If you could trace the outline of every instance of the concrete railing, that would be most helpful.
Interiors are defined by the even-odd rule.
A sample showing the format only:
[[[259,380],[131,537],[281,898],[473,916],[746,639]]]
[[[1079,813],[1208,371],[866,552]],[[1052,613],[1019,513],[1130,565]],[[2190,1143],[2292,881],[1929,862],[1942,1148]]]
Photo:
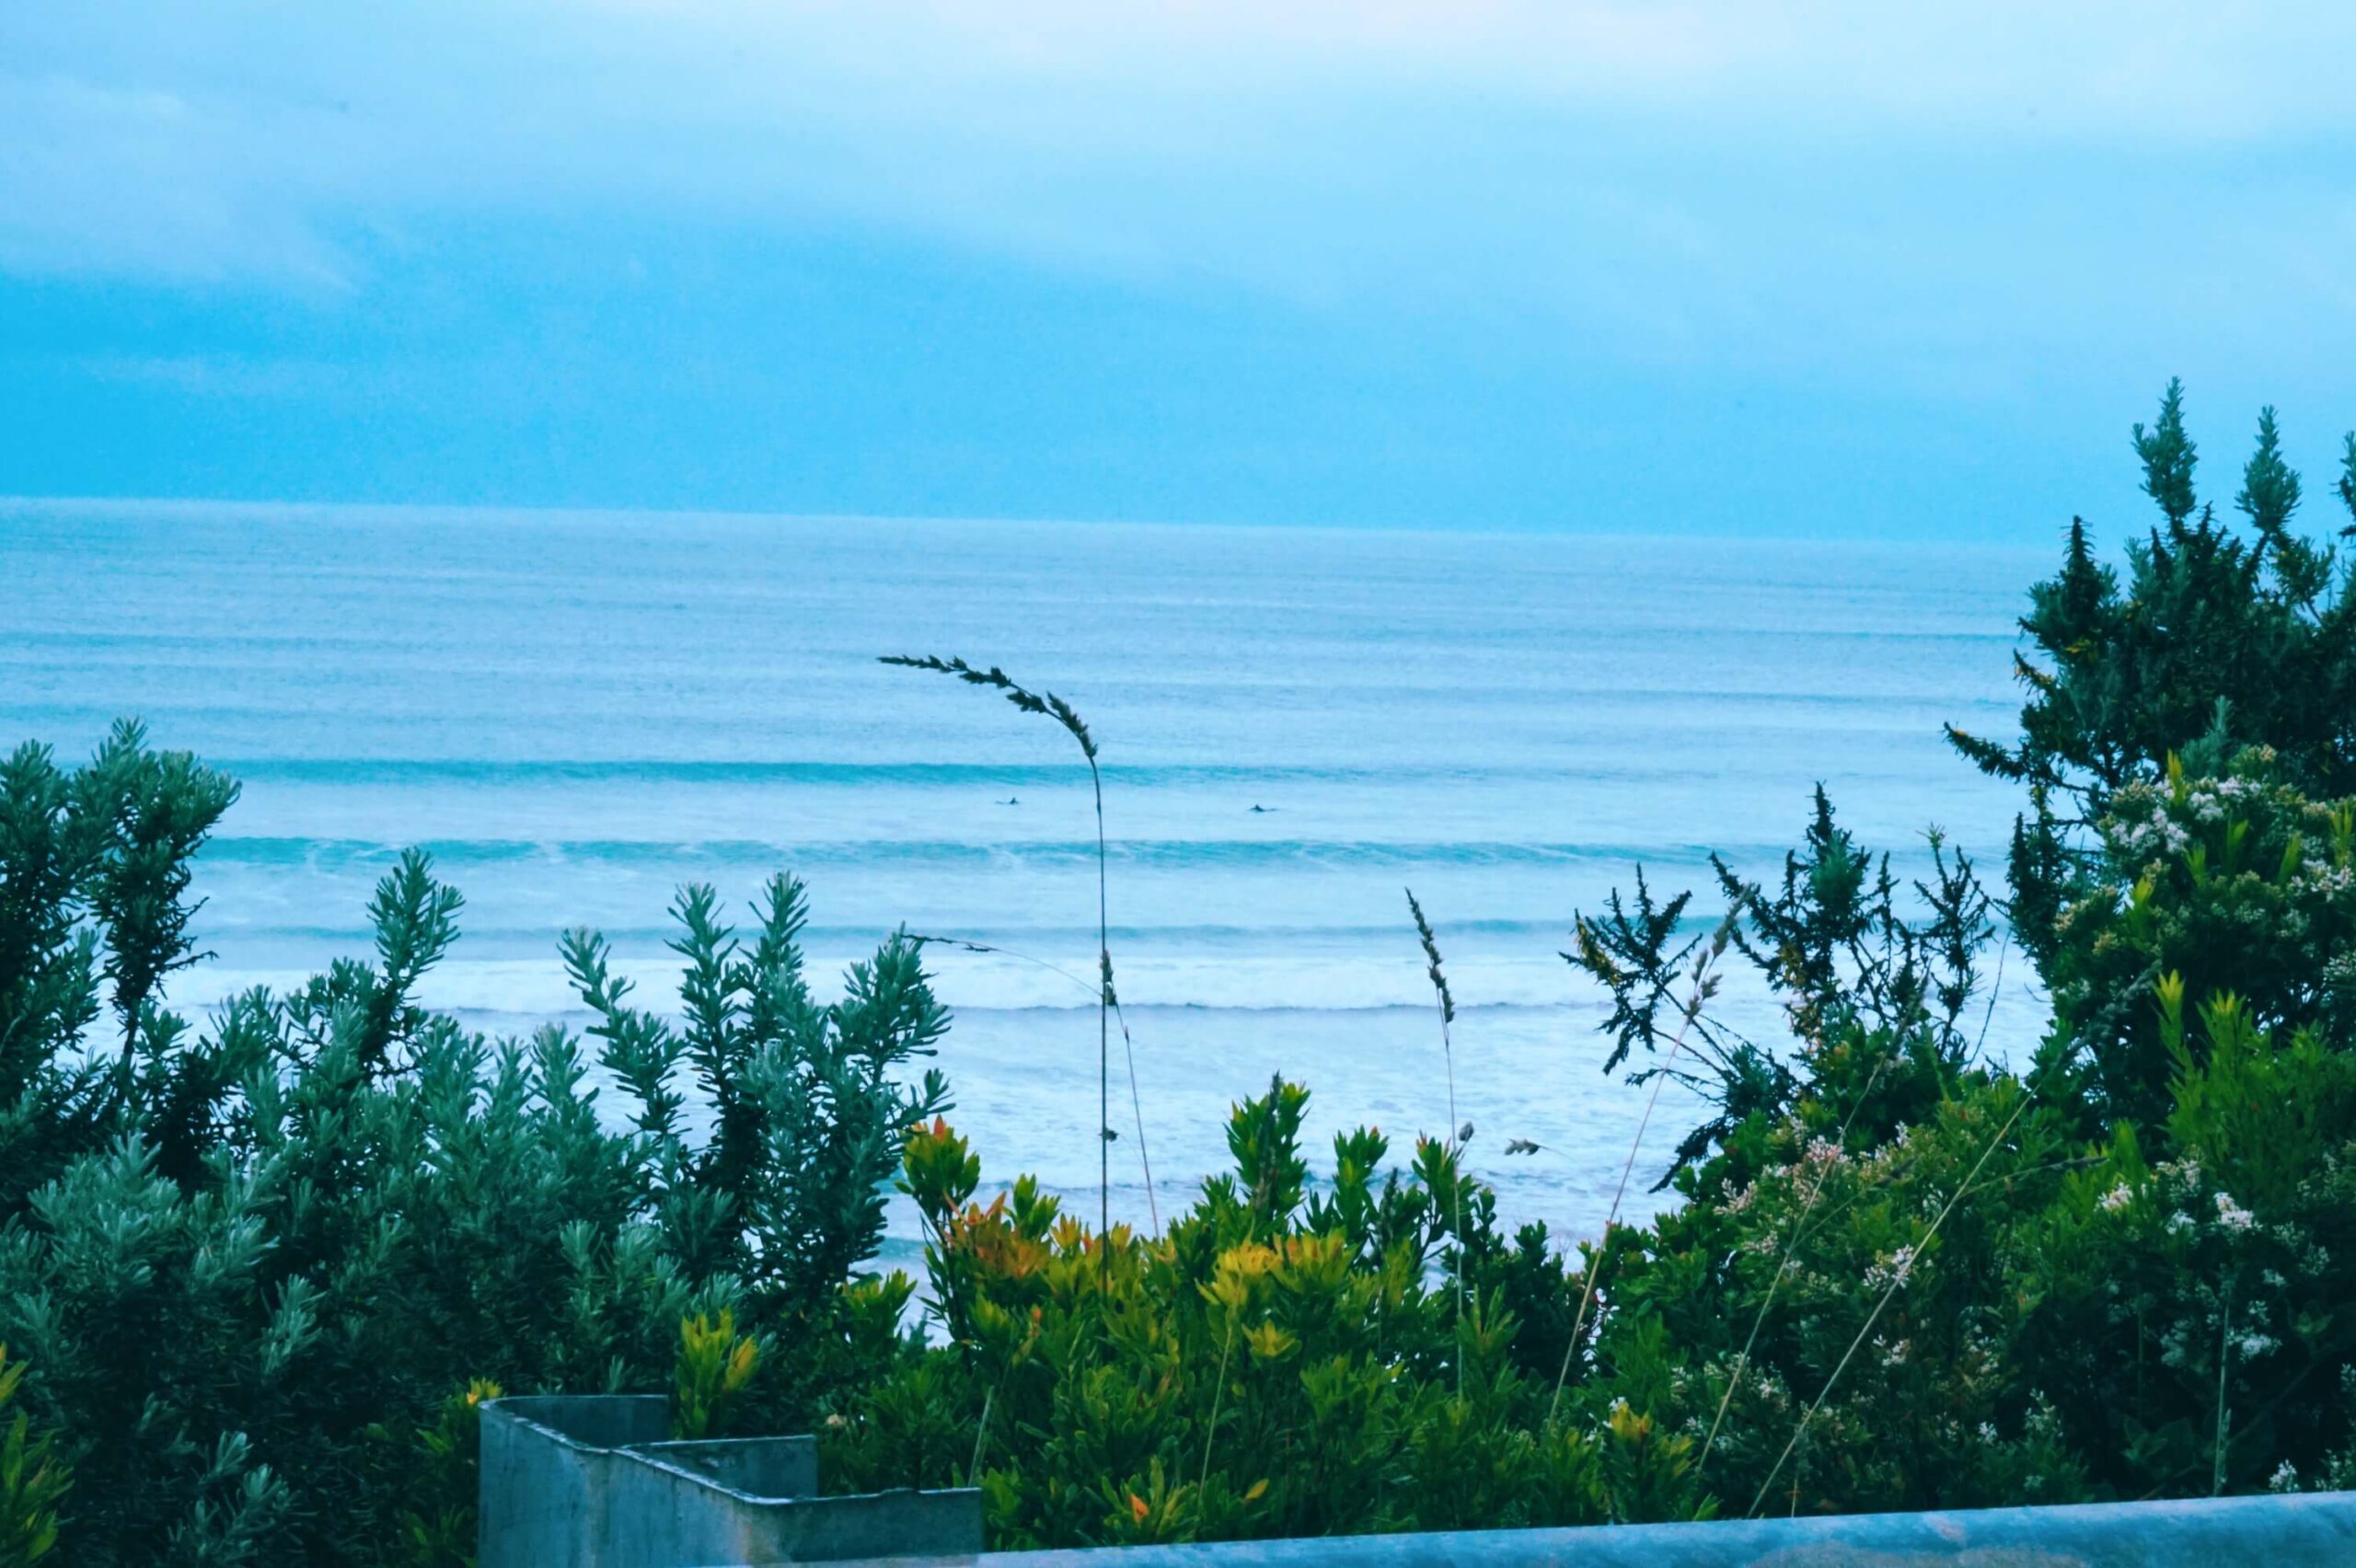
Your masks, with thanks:
[[[979,1493],[969,1490],[820,1496],[814,1439],[806,1436],[697,1442],[668,1442],[668,1400],[659,1396],[508,1397],[483,1405],[480,1429],[479,1568],[746,1568],[755,1565],[909,1557],[974,1559],[983,1544]]]
[[[2356,1493],[1686,1524],[1297,1539],[1123,1550],[983,1554],[980,1494],[969,1490],[827,1497],[818,1494],[814,1440],[800,1437],[666,1443],[667,1401],[659,1396],[502,1399],[484,1405],[481,1433],[481,1568],[760,1568],[792,1562],[950,1561],[983,1568],[1924,1568],[1942,1563],[1981,1568],[2356,1568]]]
[[[1302,1539],[1099,1551],[1064,1551],[987,1556],[982,1568],[1929,1568],[1939,1563],[1984,1568],[2345,1568],[2356,1564],[2356,1492],[2165,1502],[1576,1528]]]

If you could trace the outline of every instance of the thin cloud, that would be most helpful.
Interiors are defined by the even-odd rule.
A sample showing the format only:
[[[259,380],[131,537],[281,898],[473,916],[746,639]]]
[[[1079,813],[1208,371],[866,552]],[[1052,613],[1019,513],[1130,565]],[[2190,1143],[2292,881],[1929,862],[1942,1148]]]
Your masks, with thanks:
[[[1716,241],[1671,179],[1611,179],[1611,155],[1656,167],[1648,148],[1676,148],[1690,183],[1717,159],[1799,162],[1861,143],[2201,150],[2343,136],[2356,121],[2343,63],[2356,53],[2356,9],[2287,6],[2264,18],[2212,6],[1545,5],[1485,0],[1093,5],[1069,0],[887,6],[707,0],[514,0],[391,8],[128,3],[100,7],[16,6],[0,22],[0,268],[341,289],[363,280],[370,231],[423,217],[626,209],[788,225],[849,218],[1083,270],[1180,276],[1197,271],[1312,298],[1359,285],[1365,259],[1396,253],[1402,222],[1437,238],[1387,266],[1386,288],[1530,242],[1519,217],[1450,202],[1448,182],[1567,213],[1583,245],[1537,236],[1540,267],[1588,253],[1614,212],[1704,258]],[[1438,156],[1498,159],[1458,179]]]

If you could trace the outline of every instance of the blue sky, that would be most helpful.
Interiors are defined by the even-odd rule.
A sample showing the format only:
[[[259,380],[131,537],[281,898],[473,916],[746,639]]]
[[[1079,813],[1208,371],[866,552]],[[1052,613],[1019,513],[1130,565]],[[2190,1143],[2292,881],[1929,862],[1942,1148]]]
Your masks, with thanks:
[[[1505,0],[802,5],[787,0],[429,0],[396,6],[15,0],[0,12],[0,492],[1674,532],[2048,536],[2076,510],[2118,527],[2141,519],[2124,441],[2168,375],[2182,375],[2221,494],[2261,401],[2276,403],[2316,498],[2356,405],[2356,6],[1740,1],[1602,6]]]

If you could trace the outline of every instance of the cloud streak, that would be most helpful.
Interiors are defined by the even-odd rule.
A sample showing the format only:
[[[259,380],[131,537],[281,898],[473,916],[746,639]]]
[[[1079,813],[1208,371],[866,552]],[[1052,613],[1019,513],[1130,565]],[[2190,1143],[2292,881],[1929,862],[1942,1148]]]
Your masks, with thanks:
[[[1396,251],[1395,225],[1452,225],[1472,253],[1496,255],[1486,213],[1449,200],[1452,189],[1562,208],[1592,233],[1619,222],[1676,248],[1693,218],[1641,192],[1669,149],[1679,168],[1842,159],[1875,144],[2026,156],[2212,150],[2346,138],[2356,125],[2343,65],[2356,52],[2356,10],[2287,6],[2265,23],[2216,6],[1542,5],[1494,0],[1106,6],[1063,0],[884,6],[704,0],[505,0],[367,8],[128,1],[103,7],[20,5],[0,20],[0,132],[17,155],[0,162],[0,268],[335,289],[364,280],[366,237],[424,216],[591,207],[781,224],[847,218],[1089,270],[1209,271],[1306,294],[1348,286],[1349,256]],[[1616,154],[1642,178],[1610,179]]]

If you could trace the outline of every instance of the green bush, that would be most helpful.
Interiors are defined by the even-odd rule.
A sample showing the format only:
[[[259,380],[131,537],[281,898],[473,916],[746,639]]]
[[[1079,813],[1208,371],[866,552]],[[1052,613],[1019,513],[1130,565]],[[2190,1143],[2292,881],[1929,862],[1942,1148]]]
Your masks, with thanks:
[[[2010,746],[1948,728],[1956,746],[1987,772],[2027,786],[2031,800],[2015,830],[2011,862],[2015,934],[2041,967],[2058,953],[2057,917],[2076,894],[2096,825],[2113,813],[2112,795],[2133,783],[2157,784],[2172,754],[2211,732],[2273,751],[2284,782],[2320,801],[2356,794],[2356,565],[2293,524],[2304,497],[2301,478],[2283,462],[2274,409],[2265,409],[2234,506],[2249,523],[2247,536],[2223,524],[2195,492],[2197,451],[2184,426],[2181,385],[2171,381],[2154,428],[2134,427],[2132,445],[2162,521],[2128,544],[2126,579],[2096,559],[2083,520],[2073,520],[2062,571],[2032,591],[2032,609],[2020,625],[2042,662],[2016,654],[2015,674],[2027,691],[2018,742]],[[2356,432],[2346,437],[2337,496],[2356,516]]]
[[[1971,1059],[1932,985],[1903,1004],[1794,983],[1794,1013],[1810,1020],[1786,1097],[1729,1120],[1676,1174],[1683,1205],[1644,1227],[1616,1227],[1570,1263],[1533,1227],[1507,1246],[1494,1231],[1495,1200],[1433,1143],[1387,1177],[1378,1134],[1345,1135],[1317,1191],[1296,1144],[1304,1092],[1288,1084],[1238,1108],[1230,1136],[1236,1164],[1160,1238],[1091,1234],[1025,1180],[979,1204],[980,1161],[943,1127],[909,1139],[903,1180],[925,1216],[937,1344],[906,1343],[886,1375],[843,1388],[824,1450],[835,1485],[980,1484],[995,1543],[1025,1546],[1738,1514],[2000,1505],[2345,1482],[2356,1463],[2356,1061],[2316,1009],[2291,1023],[2223,989],[2197,1004],[2162,946],[2119,963],[2116,1004],[2161,1062],[2154,1121],[2088,1124],[2100,1082],[2080,1067],[2112,1043],[2057,1039],[2025,1077]],[[2175,929],[2208,906],[2196,839],[2176,847],[2165,876],[2119,835],[2110,885],[2133,877],[2153,933]],[[1797,875],[1795,905],[1741,928],[1756,951],[1773,954],[1761,930],[1819,928],[1857,878]],[[2287,789],[2266,797],[2284,822],[2332,821]],[[1823,859],[1854,868],[1863,852],[1819,834]],[[1663,1007],[1660,1028],[1693,1037],[1683,1003]],[[2325,843],[2315,864],[2344,870],[2348,850]],[[2184,810],[2217,794],[2188,778]]]
[[[1200,1201],[1157,1238],[1089,1232],[1024,1178],[986,1205],[974,1202],[981,1166],[962,1139],[939,1124],[908,1141],[904,1182],[926,1219],[931,1305],[946,1344],[909,1351],[889,1375],[849,1390],[823,1451],[833,1486],[980,1485],[993,1540],[999,1548],[1703,1516],[1709,1507],[1691,1479],[1692,1442],[1608,1399],[1593,1419],[1549,1421],[1553,1348],[1525,1336],[1522,1303],[1558,1309],[1572,1288],[1534,1227],[1510,1249],[1497,1244],[1487,1192],[1465,1193],[1466,1233],[1451,1233],[1459,1173],[1449,1147],[1421,1142],[1409,1174],[1376,1178],[1386,1144],[1370,1130],[1337,1138],[1331,1188],[1311,1197],[1297,1138],[1308,1094],[1283,1082],[1237,1108],[1229,1131],[1236,1173],[1207,1182]],[[1461,1318],[1449,1279],[1461,1257],[1471,1303]]]
[[[0,1346],[0,1568],[21,1568],[48,1555],[57,1543],[57,1506],[72,1484],[70,1476],[52,1457],[49,1436],[33,1433],[26,1412],[12,1408],[26,1370],[22,1362],[9,1363],[5,1344]]]
[[[670,1383],[685,1318],[732,1313],[806,1350],[767,1361],[774,1375],[729,1390],[733,1418],[791,1424],[852,1365],[841,1284],[875,1249],[903,1130],[946,1103],[937,1073],[902,1083],[944,1028],[910,940],[895,938],[849,973],[842,1002],[817,1005],[802,974],[803,890],[788,877],[772,882],[744,940],[723,926],[709,889],[688,888],[677,902],[684,1028],[634,1007],[595,936],[569,937],[564,958],[595,1019],[592,1050],[560,1028],[493,1044],[417,1003],[417,984],[456,939],[460,898],[411,853],[377,887],[373,959],[342,961],[294,992],[236,997],[199,1032],[164,1008],[161,980],[188,963],[189,859],[236,793],[234,784],[123,727],[79,770],[27,745],[0,772],[0,1334],[35,1366],[22,1395],[77,1477],[61,1536],[71,1562],[91,1563],[450,1561],[461,1553],[464,1449],[394,1442],[387,1434],[432,1430],[481,1378],[517,1390],[659,1388]],[[593,1105],[592,1060],[620,1086],[631,1125],[608,1131]],[[121,1026],[120,1046],[90,1038],[109,1010]],[[711,1110],[707,1136],[689,1127],[688,1097]]]
[[[2198,754],[2218,749],[2213,743],[2190,748],[2197,772],[2172,755],[2160,780],[2131,782],[2113,793],[2098,824],[2099,861],[2078,878],[2078,894],[2060,911],[2045,971],[2058,1017],[2087,1060],[2085,1089],[2095,1107],[2143,1126],[2157,1126],[2165,1113],[2169,1078],[2178,1068],[2161,1017],[2147,1002],[2154,976],[2179,973],[2196,997],[2232,989],[2258,1027],[2287,1032],[2308,1029],[2340,1045],[2356,1040],[2356,805],[2314,803],[2283,779],[2279,754],[2265,746],[2245,746],[2220,765]]]

